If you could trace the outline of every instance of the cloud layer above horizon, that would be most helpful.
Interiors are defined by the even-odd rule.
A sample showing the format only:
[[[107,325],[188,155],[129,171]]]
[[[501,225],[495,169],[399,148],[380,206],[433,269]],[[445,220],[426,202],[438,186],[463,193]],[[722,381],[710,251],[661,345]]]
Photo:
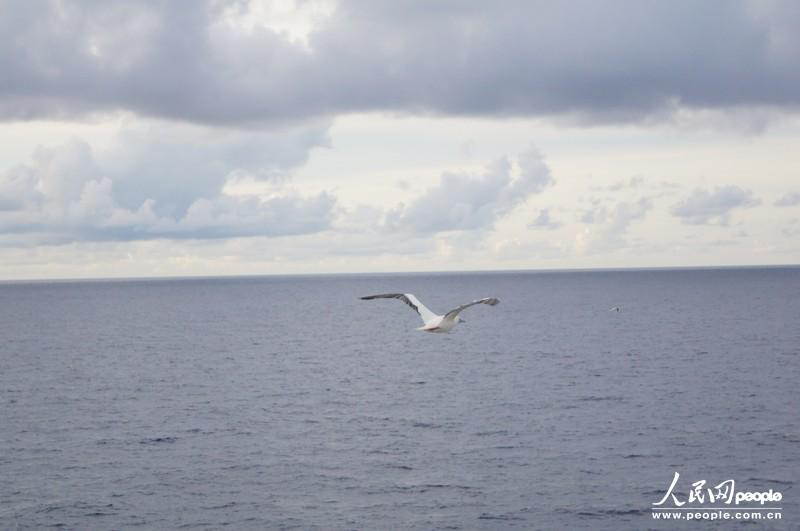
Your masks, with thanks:
[[[166,270],[166,274],[216,272],[215,254],[228,256],[225,272],[293,271],[312,260],[319,263],[308,271],[516,267],[660,264],[684,253],[692,263],[800,262],[800,248],[791,241],[800,233],[800,177],[792,145],[800,129],[800,4],[788,1],[672,2],[611,1],[409,2],[342,0],[209,0],[197,2],[5,0],[0,21],[0,140],[18,140],[20,149],[0,149],[0,277],[58,276],[60,262],[74,264],[84,247],[99,253],[96,271],[114,273],[124,257],[180,256],[187,269]],[[158,274],[153,265],[127,264],[131,274]]]
[[[178,2],[63,2],[34,0],[4,3],[4,15],[0,21],[0,67],[6,76],[0,96],[0,119],[62,118],[123,109],[147,116],[211,124],[247,124],[297,120],[345,113],[379,111],[488,116],[569,115],[578,120],[609,122],[663,119],[681,107],[713,109],[742,106],[800,106],[800,6],[795,2],[610,1],[543,2],[519,1],[495,3],[464,1],[438,3],[378,1],[309,2],[318,14],[304,39],[296,38],[265,20],[253,22],[262,3],[234,1]]]

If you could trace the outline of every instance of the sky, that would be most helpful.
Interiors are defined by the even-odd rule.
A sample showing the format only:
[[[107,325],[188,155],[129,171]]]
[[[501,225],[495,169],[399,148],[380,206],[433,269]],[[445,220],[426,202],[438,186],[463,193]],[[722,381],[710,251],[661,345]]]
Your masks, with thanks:
[[[0,279],[77,278],[363,272],[764,265],[800,264],[800,3],[793,1],[476,1],[284,0],[132,1],[0,0]]]

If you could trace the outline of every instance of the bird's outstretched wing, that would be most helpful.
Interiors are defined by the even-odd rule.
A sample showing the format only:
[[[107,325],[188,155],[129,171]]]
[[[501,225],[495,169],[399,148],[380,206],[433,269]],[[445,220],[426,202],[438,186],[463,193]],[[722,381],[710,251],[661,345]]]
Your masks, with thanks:
[[[368,300],[380,298],[395,298],[400,300],[409,306],[417,312],[425,323],[427,323],[438,316],[426,307],[412,294],[394,293],[388,294],[380,294],[361,297],[362,300]]]
[[[464,304],[450,311],[445,314],[445,319],[454,319],[460,312],[469,307],[478,304],[486,304],[492,306],[496,305],[500,302],[499,299],[491,297],[481,299],[477,300]]]

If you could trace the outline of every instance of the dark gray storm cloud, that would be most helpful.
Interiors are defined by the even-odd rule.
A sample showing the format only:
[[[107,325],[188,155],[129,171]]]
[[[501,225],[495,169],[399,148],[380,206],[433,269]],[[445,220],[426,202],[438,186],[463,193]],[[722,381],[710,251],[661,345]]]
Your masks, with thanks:
[[[713,191],[699,188],[695,189],[692,194],[674,205],[670,210],[673,215],[680,218],[683,223],[693,225],[713,224],[720,225],[729,225],[730,215],[734,209],[752,207],[760,204],[760,200],[754,196],[753,192],[733,185],[717,186]]]
[[[572,115],[589,120],[628,121],[667,115],[678,106],[715,109],[754,106],[798,107],[800,93],[800,2],[769,2],[684,0],[666,1],[475,1],[414,2],[342,0],[330,17],[309,34],[307,47],[263,26],[247,31],[225,22],[232,11],[247,11],[246,1],[160,2],[143,0],[124,2],[5,0],[0,19],[0,118],[8,120],[67,116],[97,111],[124,109],[146,115],[207,123],[251,123],[299,119],[346,112],[379,110],[462,115]]]

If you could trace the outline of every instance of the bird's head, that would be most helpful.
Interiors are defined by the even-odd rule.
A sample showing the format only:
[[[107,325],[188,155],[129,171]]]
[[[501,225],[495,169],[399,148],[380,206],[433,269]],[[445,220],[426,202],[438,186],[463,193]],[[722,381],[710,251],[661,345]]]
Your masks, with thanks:
[[[456,317],[456,322],[459,323],[466,323],[466,320],[465,320],[459,316]]]

